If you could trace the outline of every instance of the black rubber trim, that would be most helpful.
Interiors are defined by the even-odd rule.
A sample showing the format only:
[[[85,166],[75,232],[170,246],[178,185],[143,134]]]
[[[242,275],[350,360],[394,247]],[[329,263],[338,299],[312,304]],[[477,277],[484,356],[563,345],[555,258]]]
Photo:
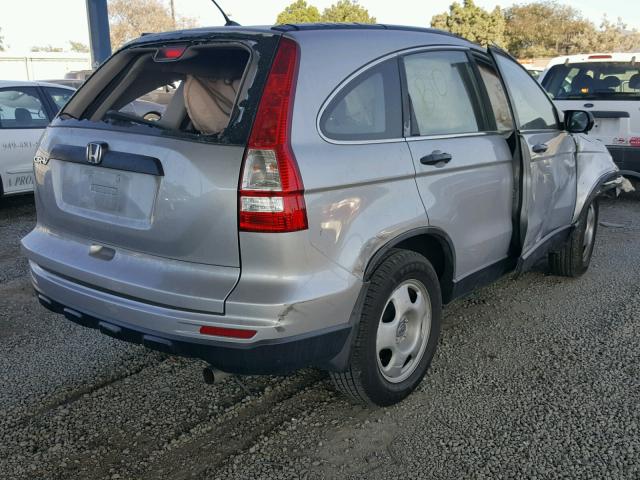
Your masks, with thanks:
[[[114,151],[107,149],[103,156],[101,163],[97,165],[87,162],[86,151],[86,147],[61,144],[57,144],[51,149],[49,157],[53,159],[70,162],[111,169],[121,170],[158,176],[164,176],[163,166],[158,158],[148,156],[123,152]]]
[[[512,257],[505,257],[503,259],[469,275],[453,283],[453,287],[451,295],[451,300],[464,296],[471,293],[477,289],[492,283],[514,269],[516,265],[516,260]]]
[[[202,359],[214,367],[225,372],[250,375],[255,374],[284,374],[305,367],[336,368],[331,363],[332,359],[342,352],[352,329],[350,324],[309,334],[274,340],[266,340],[250,344],[239,344],[214,340],[204,343],[186,340],[182,337],[158,336],[156,332],[149,332],[122,322],[106,321],[67,307],[37,292],[39,302],[47,309],[63,315],[69,320],[80,325],[98,330],[111,337],[132,343],[141,344],[151,349],[171,354]]]
[[[566,242],[574,227],[574,225],[570,224],[559,228],[551,232],[542,239],[527,252],[519,258],[516,268],[516,272],[519,274],[525,272],[535,265],[537,261],[550,251],[552,251],[562,247],[562,245]]]
[[[590,113],[592,113],[595,118],[630,118],[630,116],[629,112],[623,111],[590,111]]]
[[[402,242],[421,235],[429,235],[435,238],[440,244],[445,255],[445,270],[441,281],[442,289],[443,303],[449,303],[453,297],[453,279],[455,275],[456,256],[452,241],[445,231],[437,227],[429,226],[415,228],[402,233],[390,240],[378,249],[370,259],[364,272],[363,278],[365,282],[369,281],[373,273],[379,264],[384,260],[391,250]]]

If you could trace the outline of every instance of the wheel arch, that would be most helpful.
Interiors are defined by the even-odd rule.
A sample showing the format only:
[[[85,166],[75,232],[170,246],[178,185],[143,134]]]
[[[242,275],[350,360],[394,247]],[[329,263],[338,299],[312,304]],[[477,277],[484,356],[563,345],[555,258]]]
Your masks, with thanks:
[[[455,251],[449,235],[442,229],[427,226],[412,229],[393,238],[383,245],[371,256],[364,273],[363,280],[368,282],[376,268],[380,265],[393,249],[403,249],[413,251],[426,257],[435,269],[440,283],[443,303],[447,303],[451,300],[453,289],[453,280],[455,276]]]
[[[572,221],[572,225],[575,225],[595,198],[596,198],[607,191],[615,188],[615,184],[607,185],[607,183],[620,177],[630,176],[640,180],[640,178],[636,172],[624,171],[615,171],[608,172],[600,176],[594,184],[586,197],[580,202],[576,207]]]

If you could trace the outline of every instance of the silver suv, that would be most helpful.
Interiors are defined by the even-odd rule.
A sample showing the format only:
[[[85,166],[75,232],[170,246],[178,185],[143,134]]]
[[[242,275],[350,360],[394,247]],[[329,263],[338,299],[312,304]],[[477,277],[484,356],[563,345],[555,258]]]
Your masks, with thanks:
[[[435,30],[373,25],[290,25],[274,27],[226,27],[147,35],[119,50],[77,91],[45,133],[34,161],[38,225],[22,240],[40,303],[74,322],[164,352],[201,358],[222,371],[243,374],[282,373],[307,366],[328,370],[339,389],[357,401],[387,406],[407,396],[424,377],[438,343],[443,305],[511,271],[523,271],[548,254],[552,273],[580,276],[589,265],[597,227],[599,194],[619,181],[617,169],[603,145],[582,134],[594,124],[590,114],[575,110],[561,116],[539,85],[508,55]],[[155,115],[136,116],[128,105],[156,91],[173,92]]]

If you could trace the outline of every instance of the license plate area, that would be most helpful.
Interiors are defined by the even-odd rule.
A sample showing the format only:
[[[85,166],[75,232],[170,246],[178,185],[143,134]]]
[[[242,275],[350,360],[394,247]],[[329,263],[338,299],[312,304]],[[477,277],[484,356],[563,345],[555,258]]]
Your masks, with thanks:
[[[159,185],[159,177],[140,173],[105,168],[63,161],[51,160],[50,165],[57,207],[68,213],[130,228],[150,229]]]

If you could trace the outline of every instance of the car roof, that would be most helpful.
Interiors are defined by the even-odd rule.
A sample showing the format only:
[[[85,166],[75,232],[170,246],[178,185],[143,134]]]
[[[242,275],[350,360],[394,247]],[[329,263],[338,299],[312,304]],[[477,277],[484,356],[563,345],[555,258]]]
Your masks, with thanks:
[[[477,45],[457,35],[438,29],[396,25],[380,24],[341,23],[310,23],[306,24],[292,24],[257,26],[225,26],[207,27],[158,33],[144,34],[140,37],[126,44],[126,46],[167,41],[182,40],[227,34],[281,35],[286,33],[294,36],[298,32],[306,32],[310,31],[331,33],[336,31],[355,30],[362,30],[364,34],[376,31],[423,33],[438,36],[442,44],[452,43],[458,45],[462,42],[472,47]]]
[[[58,84],[37,81],[15,80],[0,80],[0,88],[15,87],[25,87],[42,86],[46,86],[74,90],[76,90],[70,87]]]
[[[587,63],[610,62],[629,62],[636,61],[640,62],[640,52],[600,52],[598,53],[580,54],[555,57],[547,64],[547,69],[554,65],[566,63]]]

